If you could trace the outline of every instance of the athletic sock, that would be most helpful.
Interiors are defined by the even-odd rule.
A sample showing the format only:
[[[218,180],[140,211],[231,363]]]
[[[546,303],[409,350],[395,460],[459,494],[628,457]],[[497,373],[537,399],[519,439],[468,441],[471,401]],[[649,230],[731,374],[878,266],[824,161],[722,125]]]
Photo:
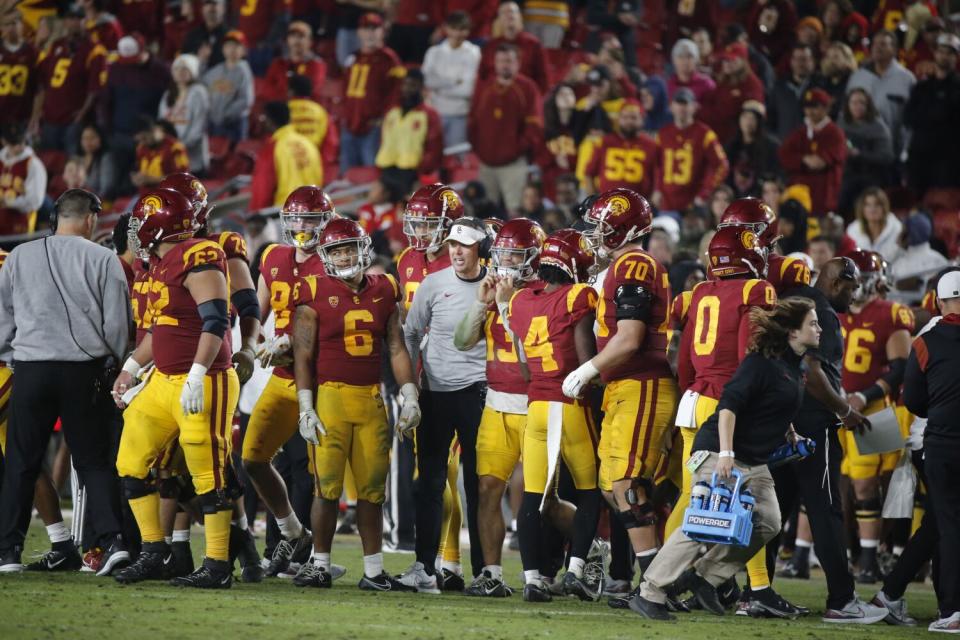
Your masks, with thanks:
[[[71,539],[71,535],[70,530],[66,527],[65,522],[61,521],[45,527],[49,538],[49,539],[52,544],[68,541]]]
[[[568,571],[578,578],[582,578],[585,561],[581,558],[571,557],[568,564]]]
[[[543,579],[539,571],[540,570],[526,570],[522,573],[524,573],[525,584],[529,584],[533,582],[543,582]]]
[[[483,570],[489,573],[491,577],[497,580],[502,580],[502,576],[503,574],[501,565],[488,565],[483,568]]]
[[[750,587],[753,590],[758,590],[770,585],[770,579],[766,559],[766,551],[765,547],[759,550],[746,564]]]
[[[288,516],[281,518],[276,518],[277,523],[280,530],[281,534],[285,539],[290,540],[300,537],[303,532],[303,528],[295,512],[291,510],[290,514]]]
[[[172,537],[172,542],[176,543],[179,542],[190,542],[190,529],[185,529],[183,530],[174,530]]]
[[[232,513],[230,509],[211,513],[204,514],[204,530],[206,543],[205,556],[213,560],[229,561],[229,538]]]
[[[129,499],[128,502],[133,513],[141,534],[141,538],[144,543],[163,542],[165,538],[159,515],[159,496],[156,491],[140,497]]]
[[[858,567],[862,570],[867,568],[876,566],[877,562],[877,556],[879,540],[873,539],[860,539],[861,549],[859,558]]]
[[[654,548],[649,550],[635,554],[637,563],[640,569],[641,577],[645,574],[648,568],[659,550],[659,548]]]
[[[232,524],[236,526],[243,531],[247,530],[249,525],[248,520],[246,514],[245,514],[240,517],[234,520],[232,520]]]
[[[440,569],[441,571],[445,569],[450,572],[456,575],[462,575],[462,566],[460,562],[456,562],[445,560],[441,560],[440,565]]]
[[[804,568],[809,566],[811,543],[805,540],[797,539],[795,543],[795,549],[793,557],[793,566],[799,568]]]
[[[326,571],[329,571],[331,563],[331,554],[328,552],[313,552],[312,557],[313,563],[321,567]],[[365,555],[364,560],[366,569],[366,557]],[[381,557],[381,564],[382,562],[382,555]]]
[[[173,537],[172,535],[170,536],[164,536],[164,541],[169,545],[173,543]]]
[[[379,576],[383,571],[383,554],[382,552],[374,554],[363,556],[364,570],[365,576],[372,578]]]

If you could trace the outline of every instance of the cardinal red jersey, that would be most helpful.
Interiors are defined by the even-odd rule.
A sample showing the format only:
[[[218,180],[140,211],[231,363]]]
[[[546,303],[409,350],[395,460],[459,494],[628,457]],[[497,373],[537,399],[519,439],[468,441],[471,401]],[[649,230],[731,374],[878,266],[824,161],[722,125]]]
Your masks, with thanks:
[[[403,308],[407,312],[412,304],[414,294],[422,281],[427,275],[451,266],[449,254],[444,246],[434,261],[428,261],[424,251],[418,251],[408,247],[401,252],[397,262],[398,278],[403,294]]]
[[[580,365],[575,342],[575,329],[578,322],[587,315],[595,312],[597,305],[597,293],[591,286],[584,284],[568,284],[548,292],[545,288],[531,289],[521,289],[511,298],[508,314],[510,328],[521,343],[530,374],[530,380],[527,391],[529,401],[552,401],[570,403],[574,401],[563,394],[562,385],[566,376]]]
[[[236,232],[228,231],[224,231],[209,238],[217,242],[224,252],[227,260],[234,259],[240,259],[247,263],[248,259],[247,246],[242,235]]]
[[[689,207],[697,196],[707,201],[712,191],[724,181],[728,172],[728,160],[716,134],[702,122],[696,122],[682,130],[672,124],[665,125],[657,134],[659,153],[656,184],[663,197],[661,209],[683,211]]]
[[[133,265],[134,279],[131,291],[131,304],[136,331],[136,345],[140,344],[152,325],[152,315],[148,300],[150,288],[149,266],[139,259],[134,259]]]
[[[674,297],[671,307],[669,319],[671,327],[676,330],[682,330],[687,322],[689,310],[692,298],[692,290],[684,291]]]
[[[108,51],[116,51],[118,43],[123,34],[123,28],[116,17],[108,13],[104,13],[97,20],[84,20],[84,27],[88,33],[91,40],[95,45],[101,45]]]
[[[811,275],[810,270],[806,262],[798,258],[788,257],[771,253],[768,257],[768,267],[766,280],[771,284],[778,295],[792,288],[803,285],[809,285],[811,281]]]
[[[248,46],[253,47],[262,41],[268,34],[276,16],[290,12],[291,6],[291,0],[231,0],[234,10],[233,15],[237,15],[237,29],[244,33],[248,41]],[[280,100],[286,100],[286,87],[284,87],[284,93]]]
[[[681,386],[717,400],[721,397],[724,385],[730,380],[745,354],[749,336],[749,322],[747,315],[752,307],[772,308],[776,301],[776,294],[771,284],[760,279],[723,279],[702,282],[694,287],[680,346],[679,359],[686,362],[678,363],[678,371],[683,371],[688,365],[693,380],[687,380],[687,375],[681,376]]]
[[[400,289],[392,275],[365,275],[361,289],[357,292],[340,279],[328,276],[304,278],[310,293],[305,290],[304,296],[312,296],[309,306],[317,313],[317,335],[315,371],[316,383],[335,382],[352,385],[378,385],[381,380],[381,352],[387,333],[389,320],[400,300]]]
[[[189,159],[185,146],[177,140],[169,136],[165,136],[162,142],[155,147],[139,144],[136,148],[136,161],[137,171],[145,175],[161,179],[169,174],[189,170]],[[140,191],[146,191],[152,187],[144,187]]]
[[[268,69],[265,80],[265,86],[260,97],[266,101],[288,101],[288,82],[291,77],[298,75],[310,78],[313,88],[312,98],[320,103],[323,97],[323,89],[327,72],[326,64],[321,58],[313,58],[299,62],[294,62],[287,58],[275,58]]]
[[[346,83],[343,109],[347,131],[355,135],[366,135],[375,125],[375,121],[382,119],[388,110],[393,106],[398,96],[401,81],[405,74],[405,70],[395,52],[386,47],[370,52],[357,52],[353,63],[345,71]]]
[[[0,112],[4,121],[10,122],[19,121],[25,122],[30,118],[32,109],[37,80],[37,52],[29,43],[25,42],[15,51],[11,51],[4,46],[0,47]]]
[[[310,295],[301,293],[303,286],[303,278],[307,276],[323,276],[325,272],[322,261],[317,253],[311,253],[305,261],[298,263],[296,259],[296,248],[289,245],[273,244],[262,253],[259,271],[270,293],[270,307],[274,314],[274,332],[278,335],[292,335],[292,325],[293,313],[298,303],[310,299]],[[282,379],[293,379],[293,368],[275,367],[273,373]]]
[[[888,371],[889,363],[886,351],[887,340],[897,330],[905,330],[912,335],[915,325],[913,314],[909,307],[883,299],[876,299],[863,307],[859,314],[849,313],[840,314],[841,326],[844,337],[844,353],[842,377],[842,387],[848,393],[863,391],[871,386]]]
[[[149,276],[151,282],[148,297],[148,313],[152,313],[152,341],[154,361],[157,368],[161,373],[172,375],[188,373],[193,363],[203,326],[203,321],[199,313],[197,304],[183,283],[193,269],[214,267],[228,279],[226,261],[223,250],[213,241],[206,239],[190,239],[175,245],[160,259],[151,260]],[[231,355],[228,342],[224,340],[208,371],[214,372],[226,370],[231,366]]]
[[[25,182],[29,174],[31,161],[35,156],[32,154],[21,156],[18,160],[8,163],[0,161],[0,201],[20,197],[25,194]],[[18,210],[6,207],[0,202],[0,235],[26,233],[30,231],[29,226],[30,218]]]
[[[599,145],[595,147],[585,172],[588,177],[593,179],[598,193],[621,187],[630,188],[642,194],[651,194],[653,190],[658,149],[657,144],[652,138],[642,133],[632,138],[626,138],[614,133],[604,135]]]
[[[489,387],[495,391],[513,394],[526,394],[528,383],[524,378],[513,336],[505,329],[502,318],[496,305],[492,305],[491,309],[487,311],[484,329],[486,344],[486,375]],[[536,281],[526,286],[531,289],[543,288],[543,282]]]
[[[608,270],[602,286],[602,293],[597,310],[597,346],[601,351],[617,331],[616,306],[615,297],[617,289],[623,285],[633,285],[642,287],[652,295],[652,306],[643,341],[636,351],[626,362],[603,373],[602,378],[605,383],[626,378],[644,380],[673,376],[666,357],[668,318],[671,301],[670,285],[667,271],[650,255],[638,249],[629,251],[617,259]]]
[[[45,91],[42,113],[43,121],[56,124],[70,124],[81,108],[88,94],[99,92],[106,80],[106,49],[101,45],[96,45],[85,36],[77,40],[62,38],[53,43],[50,49],[41,54],[39,60],[39,80]]]

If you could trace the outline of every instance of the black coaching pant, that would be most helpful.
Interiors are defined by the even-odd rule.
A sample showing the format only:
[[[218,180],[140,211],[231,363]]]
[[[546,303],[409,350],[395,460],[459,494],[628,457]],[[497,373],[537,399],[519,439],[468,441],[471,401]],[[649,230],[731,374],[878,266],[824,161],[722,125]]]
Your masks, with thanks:
[[[35,482],[42,468],[42,459],[58,416],[77,472],[87,491],[87,514],[98,543],[118,535],[121,529],[119,485],[114,465],[111,460],[111,446],[115,406],[110,395],[111,380],[107,380],[100,361],[76,362],[43,361],[39,362],[16,362],[9,408],[8,436],[2,489],[0,493],[0,550],[23,545],[33,503]]]
[[[939,554],[939,573],[937,587],[937,594],[941,618],[947,618],[960,610],[960,548],[957,543],[960,538],[960,467],[960,439],[943,437],[928,431],[924,439],[924,464],[930,501],[933,507],[939,536],[938,550]]]
[[[479,382],[454,392],[439,392],[424,390],[420,396],[422,419],[417,431],[417,443],[419,480],[416,515],[416,559],[432,573],[438,551],[441,534],[444,488],[447,481],[447,470],[450,447],[455,433],[458,437],[461,449],[462,476],[466,495],[466,513],[469,531],[472,572],[474,577],[480,573],[484,565],[477,524],[478,486],[476,445],[478,429],[485,401],[485,384]]]

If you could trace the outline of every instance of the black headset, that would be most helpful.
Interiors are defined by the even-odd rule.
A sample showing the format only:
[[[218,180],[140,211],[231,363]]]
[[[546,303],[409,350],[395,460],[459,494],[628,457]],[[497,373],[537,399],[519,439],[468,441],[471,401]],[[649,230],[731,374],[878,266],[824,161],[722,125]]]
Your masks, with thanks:
[[[50,213],[49,224],[51,231],[55,233],[57,229],[60,209],[64,200],[70,198],[77,196],[84,196],[88,202],[88,208],[92,213],[99,214],[102,210],[102,203],[99,197],[91,191],[79,188],[72,188],[63,193],[55,202],[52,212]]]
[[[453,222],[454,225],[460,225],[469,227],[482,232],[485,238],[478,243],[478,249],[479,257],[483,260],[489,260],[491,256],[491,249],[493,240],[486,226],[481,219],[467,216],[458,219]]]

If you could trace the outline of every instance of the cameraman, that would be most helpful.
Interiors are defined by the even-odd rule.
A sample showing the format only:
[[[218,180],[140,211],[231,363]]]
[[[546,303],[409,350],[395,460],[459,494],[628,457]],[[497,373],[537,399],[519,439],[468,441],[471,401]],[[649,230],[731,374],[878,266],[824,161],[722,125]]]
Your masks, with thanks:
[[[95,536],[92,545],[104,548],[103,563],[97,575],[107,575],[130,560],[120,536],[119,484],[110,458],[114,408],[110,393],[117,362],[127,353],[131,311],[127,283],[120,261],[112,251],[91,241],[101,207],[99,197],[80,189],[70,189],[56,203],[53,221],[55,234],[20,245],[11,252],[0,274],[0,360],[13,363],[14,373],[3,484],[0,493],[0,572],[22,571],[21,554],[31,511],[34,487],[51,434],[58,416],[78,474],[87,491],[89,512]]]

